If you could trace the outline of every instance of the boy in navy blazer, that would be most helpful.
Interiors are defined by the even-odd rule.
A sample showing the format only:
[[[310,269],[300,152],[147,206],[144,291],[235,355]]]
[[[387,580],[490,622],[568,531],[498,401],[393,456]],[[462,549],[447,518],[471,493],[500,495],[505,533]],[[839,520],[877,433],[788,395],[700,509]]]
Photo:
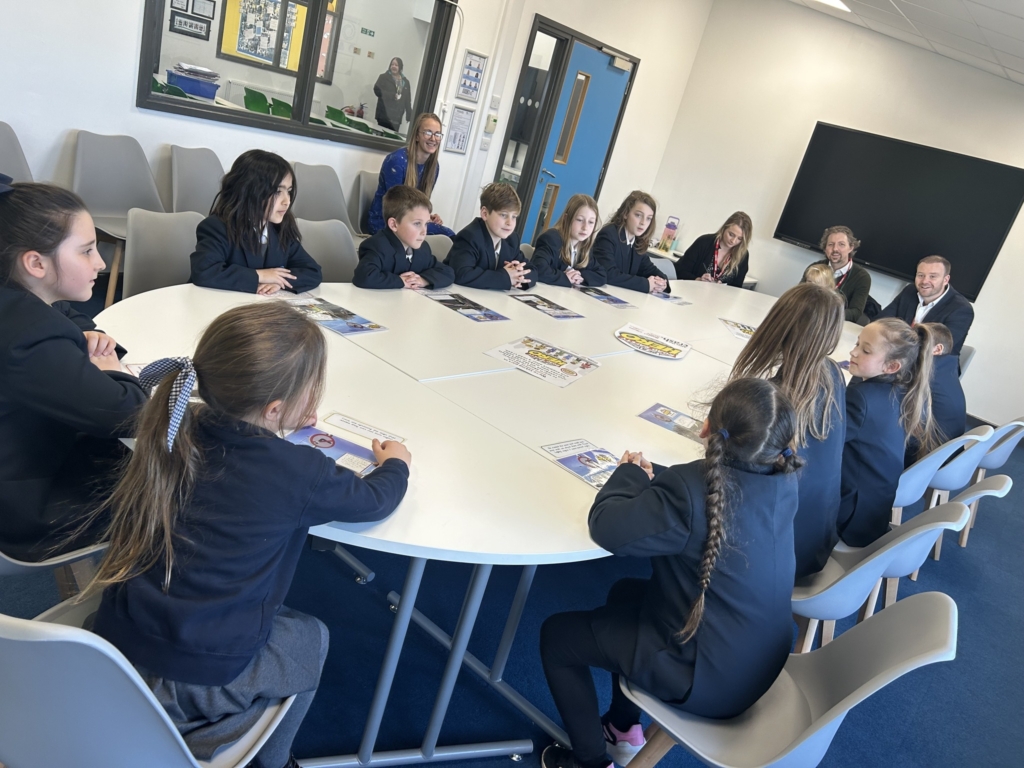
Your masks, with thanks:
[[[490,183],[481,194],[481,215],[457,234],[445,263],[454,270],[456,284],[477,288],[503,290],[532,288],[536,281],[536,275],[521,252],[519,237],[514,233],[521,204],[515,189],[507,183]]]
[[[430,288],[439,289],[450,286],[455,278],[452,268],[437,261],[425,239],[432,209],[429,198],[421,191],[405,185],[398,185],[387,191],[383,198],[382,205],[386,227],[361,243],[359,249],[359,261],[352,281],[357,287],[372,289]]]

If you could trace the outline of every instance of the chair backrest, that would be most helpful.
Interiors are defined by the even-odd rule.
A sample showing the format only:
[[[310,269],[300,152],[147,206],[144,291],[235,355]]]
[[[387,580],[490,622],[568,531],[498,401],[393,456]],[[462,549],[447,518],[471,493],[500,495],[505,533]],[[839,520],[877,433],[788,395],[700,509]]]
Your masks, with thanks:
[[[151,169],[141,146],[133,137],[101,135],[79,130],[77,137],[72,190],[81,196],[92,216],[125,218],[132,207],[161,212],[164,210]]]
[[[379,184],[379,174],[368,171],[360,171],[358,178],[358,212],[357,221],[360,233],[365,234],[370,234],[369,230],[368,213]]]
[[[42,561],[30,562],[17,560],[0,551],[0,576],[17,575],[23,575],[31,573],[38,573],[80,560],[95,554],[103,552],[107,547],[107,543],[100,543]]]
[[[12,177],[15,182],[33,182],[33,177],[19,140],[13,128],[5,122],[0,122],[0,173]]]
[[[444,261],[451,249],[454,241],[446,235],[439,234],[437,235],[427,235],[425,240],[430,247],[432,255],[439,261]]]
[[[214,200],[219,191],[224,172],[220,159],[213,150],[206,148],[188,148],[172,145],[171,150],[172,194],[172,211],[177,212],[193,211],[208,217]]]
[[[1024,435],[1024,416],[997,428],[988,443],[988,450],[978,466],[986,470],[1000,469],[1005,463]]]
[[[534,246],[528,243],[523,243],[520,245],[520,249],[527,261],[532,260],[535,250]]]
[[[663,257],[658,257],[652,256],[651,259],[652,264],[670,279],[676,279],[675,263],[671,260]]]
[[[957,496],[951,501],[969,505],[986,496],[993,496],[999,498],[1005,497],[1013,485],[1012,479],[1005,475],[994,475],[974,484]]]
[[[358,260],[355,242],[347,226],[339,220],[313,221],[298,219],[297,224],[301,234],[303,247],[321,267],[323,283],[351,283]]]
[[[162,768],[196,768],[195,761],[168,716],[127,660],[110,644],[98,636],[81,629],[42,622],[22,620],[0,615],[0,762],[12,766],[58,766],[89,765],[128,768],[144,765],[158,765]]]
[[[941,468],[937,470],[930,483],[930,487],[945,491],[954,491],[966,487],[986,454],[994,431],[992,427],[986,425],[972,430],[970,434],[976,434],[978,441],[965,447],[963,451],[947,461]]]
[[[948,441],[914,463],[901,474],[893,507],[898,508],[911,506],[921,499],[928,488],[935,474],[947,459],[958,450],[981,439],[986,433],[984,428],[978,428]]]
[[[337,173],[328,165],[309,165],[296,161],[292,166],[294,170],[299,193],[291,210],[295,217],[310,221],[340,220],[352,231],[352,223],[349,217],[348,206]]]
[[[271,114],[270,104],[265,94],[259,91],[245,86],[243,101],[246,109],[264,114]]]
[[[959,356],[960,378],[965,374],[976,353],[976,349],[974,347],[967,345],[962,345]]]
[[[169,213],[159,213],[132,208],[128,214],[127,236],[124,260],[124,273],[123,294],[124,298],[155,289],[190,282],[190,255],[195,251],[197,226],[205,219],[203,215],[195,212]]]
[[[794,614],[824,620],[838,620],[851,615],[865,602],[877,581],[884,577],[901,577],[911,573],[924,562],[932,546],[944,530],[963,530],[970,518],[970,510],[961,502],[949,502],[923,512],[864,548],[833,552],[822,571],[799,581],[793,592],[792,609]]]

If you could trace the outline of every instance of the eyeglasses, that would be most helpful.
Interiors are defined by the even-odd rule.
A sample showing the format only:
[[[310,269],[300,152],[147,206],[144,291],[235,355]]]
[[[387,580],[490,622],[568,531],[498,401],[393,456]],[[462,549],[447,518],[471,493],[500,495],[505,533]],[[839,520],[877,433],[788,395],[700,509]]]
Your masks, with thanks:
[[[443,135],[440,131],[421,130],[420,134],[423,138],[428,139],[434,138],[441,139]]]

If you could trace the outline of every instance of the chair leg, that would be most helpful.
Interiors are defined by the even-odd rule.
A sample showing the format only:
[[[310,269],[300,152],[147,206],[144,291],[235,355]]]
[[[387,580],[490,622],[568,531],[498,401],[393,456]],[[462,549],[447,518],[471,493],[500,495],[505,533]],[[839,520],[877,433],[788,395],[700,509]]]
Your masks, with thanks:
[[[884,607],[890,607],[895,601],[896,603],[899,582],[899,578],[886,578]]]
[[[806,653],[811,651],[813,647],[819,623],[819,619],[806,619],[807,623],[806,627],[802,628],[797,640],[796,649],[796,653]]]
[[[836,620],[827,620],[822,622],[822,634],[820,643],[820,647],[823,647],[834,639],[835,628]]]
[[[66,600],[75,596],[80,592],[75,576],[69,564],[56,567],[53,571],[58,591],[58,595],[61,601]]]
[[[903,507],[892,507],[891,524],[894,525],[900,525],[902,520],[902,515]]]
[[[125,245],[123,240],[117,239],[114,245],[114,251],[110,268],[110,275],[104,308],[110,307],[113,304]]]
[[[981,500],[979,499],[973,502],[970,506],[971,515],[968,523],[960,533],[958,541],[960,547],[963,548],[967,546],[968,538],[971,530],[974,526],[978,504]]]
[[[917,582],[920,570],[921,569],[916,569],[909,577],[912,581]]]
[[[630,761],[630,768],[653,768],[669,751],[676,743],[672,736],[653,723],[644,734],[647,740],[645,745]]]
[[[932,558],[937,562],[940,558],[944,532],[940,532],[940,534],[935,543],[932,550]]]
[[[858,624],[874,614],[875,608],[882,584],[882,579],[878,579],[867,600],[861,608],[858,615]]]

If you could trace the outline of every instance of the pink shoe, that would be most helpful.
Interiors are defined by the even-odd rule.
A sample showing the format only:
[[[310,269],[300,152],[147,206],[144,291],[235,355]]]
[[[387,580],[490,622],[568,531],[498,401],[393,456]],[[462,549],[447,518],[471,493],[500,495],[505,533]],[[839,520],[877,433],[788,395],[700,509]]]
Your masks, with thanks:
[[[603,725],[608,754],[613,758],[615,764],[624,768],[641,749],[646,743],[642,727],[639,723],[632,725],[628,731],[624,732],[617,730],[610,722]]]

